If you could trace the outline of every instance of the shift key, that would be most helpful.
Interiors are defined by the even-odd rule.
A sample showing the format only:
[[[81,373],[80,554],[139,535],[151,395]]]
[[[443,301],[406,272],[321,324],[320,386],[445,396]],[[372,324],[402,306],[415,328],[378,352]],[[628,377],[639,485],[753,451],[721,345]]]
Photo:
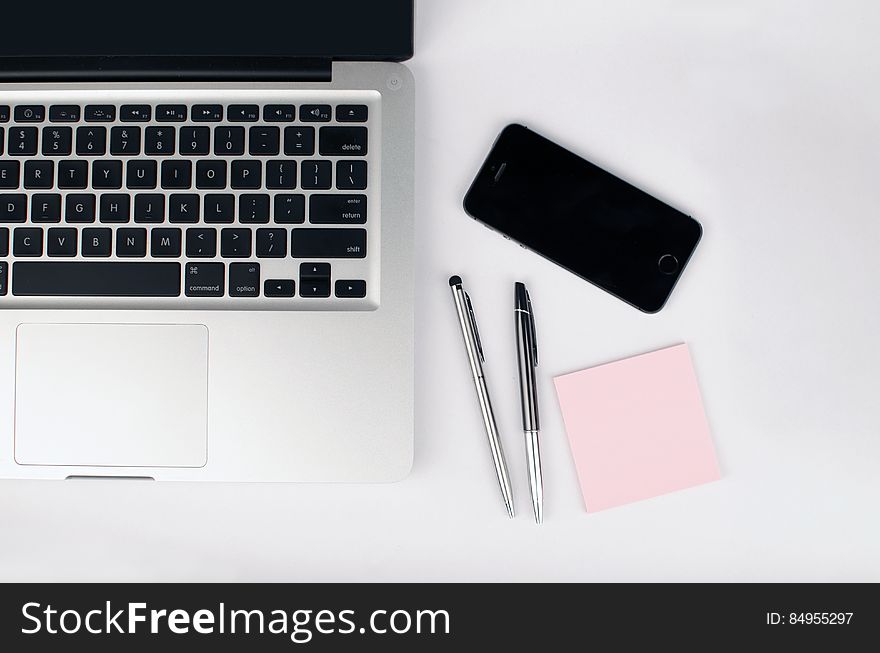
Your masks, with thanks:
[[[293,257],[304,258],[364,258],[366,254],[366,229],[360,229],[294,228],[292,232],[292,238],[291,253]]]

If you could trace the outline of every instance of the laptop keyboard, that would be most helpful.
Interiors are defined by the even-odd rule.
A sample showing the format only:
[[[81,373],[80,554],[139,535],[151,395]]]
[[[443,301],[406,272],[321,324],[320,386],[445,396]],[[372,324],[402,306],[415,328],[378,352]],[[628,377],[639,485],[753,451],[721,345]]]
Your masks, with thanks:
[[[375,92],[261,91],[197,92],[130,91],[111,98],[109,92],[0,92],[0,307],[108,307],[312,310],[371,310],[378,304],[379,170],[378,124],[379,96]]]

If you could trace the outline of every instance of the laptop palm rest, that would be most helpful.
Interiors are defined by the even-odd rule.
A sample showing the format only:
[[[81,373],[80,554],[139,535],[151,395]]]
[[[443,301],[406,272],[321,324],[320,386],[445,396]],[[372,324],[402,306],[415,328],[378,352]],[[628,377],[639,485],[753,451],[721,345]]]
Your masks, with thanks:
[[[204,325],[102,324],[20,324],[16,335],[15,460],[20,465],[143,467],[200,467],[206,463],[207,441],[208,330]]]

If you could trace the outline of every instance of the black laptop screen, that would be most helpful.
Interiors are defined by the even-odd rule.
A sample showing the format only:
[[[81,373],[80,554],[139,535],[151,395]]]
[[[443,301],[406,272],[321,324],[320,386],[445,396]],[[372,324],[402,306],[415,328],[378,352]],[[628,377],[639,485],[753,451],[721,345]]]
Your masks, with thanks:
[[[103,3],[55,2],[46,3],[29,0],[25,2],[3,3],[3,34],[0,40],[0,57],[115,56],[138,56],[327,57],[339,60],[401,60],[411,57],[413,48],[413,0],[311,0],[194,2],[190,0],[161,0],[157,2],[125,2]]]

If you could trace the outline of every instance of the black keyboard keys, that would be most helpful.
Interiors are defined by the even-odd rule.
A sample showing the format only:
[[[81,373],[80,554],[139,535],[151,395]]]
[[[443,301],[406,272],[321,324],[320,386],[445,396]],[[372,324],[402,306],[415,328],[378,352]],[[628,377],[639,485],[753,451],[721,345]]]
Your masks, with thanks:
[[[99,209],[99,220],[103,223],[127,223],[130,219],[131,197],[127,194],[104,194],[100,196]]]
[[[335,295],[340,298],[362,298],[366,296],[366,282],[363,280],[337,280],[335,284]]]
[[[155,120],[159,122],[184,122],[187,118],[187,106],[178,104],[164,104],[156,106]]]
[[[62,189],[86,189],[88,180],[88,162],[84,160],[61,160],[58,165],[58,187]]]
[[[342,190],[365,190],[367,187],[367,162],[363,160],[339,160],[336,165],[336,188]]]
[[[204,201],[204,219],[205,223],[233,223],[235,216],[235,196],[231,194],[206,194]]]
[[[43,245],[43,230],[40,228],[23,227],[14,229],[13,234],[13,256],[20,257],[38,257],[42,255]]]
[[[13,264],[12,294],[20,296],[116,296],[129,297],[138,296],[175,297],[180,295],[180,264],[176,262],[164,262],[128,261],[122,262],[38,261],[20,261]]]
[[[83,126],[76,129],[76,154],[82,156],[103,156],[106,152],[107,129],[102,126]]]
[[[24,187],[27,189],[51,189],[54,185],[54,160],[33,160],[25,162],[24,175]]]
[[[196,194],[172,194],[169,199],[169,208],[168,212],[169,222],[174,223],[196,223],[199,221],[200,201],[200,196]]]
[[[367,128],[361,126],[351,127],[321,127],[319,135],[319,151],[322,156],[363,156],[367,154]]]
[[[252,234],[250,229],[230,228],[221,230],[221,243],[220,252],[222,257],[227,258],[247,258],[251,256],[251,244]]]
[[[191,120],[195,122],[218,122],[222,120],[223,116],[223,109],[222,105],[216,104],[200,104],[198,105],[193,105],[191,113]]]
[[[18,189],[20,184],[20,173],[21,167],[19,161],[0,161],[0,189]]]
[[[120,120],[124,122],[148,122],[152,116],[152,109],[150,105],[139,104],[137,105],[123,105],[120,109]]]
[[[9,128],[7,152],[11,156],[34,156],[37,152],[38,131],[36,127],[16,127]]]
[[[27,195],[23,194],[0,194],[0,223],[18,223],[25,222],[27,217]]]
[[[216,127],[214,131],[214,154],[218,156],[238,156],[244,154],[245,134],[244,127]]]
[[[316,224],[364,224],[367,219],[367,196],[359,194],[348,195],[336,194],[314,194],[310,196],[309,213],[309,222]]]
[[[291,126],[284,129],[284,154],[291,156],[310,156],[314,154],[315,150],[315,129],[312,127],[303,127]]]
[[[118,160],[95,160],[92,166],[92,187],[98,189],[120,189],[122,186],[122,161]]]
[[[143,228],[121,228],[116,230],[116,255],[119,257],[145,257],[147,249],[147,230]]]
[[[82,244],[81,249],[83,257],[109,257],[111,253],[111,248],[112,230],[109,228],[86,228],[82,230]]]
[[[152,257],[160,258],[167,257],[179,257],[181,254],[181,229],[177,228],[152,228],[150,235],[151,240],[150,247],[150,253]]]
[[[276,194],[274,200],[274,221],[279,224],[292,224],[303,223],[305,220],[305,200],[303,195],[299,194]]]
[[[309,160],[302,163],[301,183],[302,189],[314,189],[323,190],[330,189],[331,185],[332,171],[332,165],[330,161],[324,160]]]
[[[232,297],[255,297],[259,296],[260,283],[260,263],[239,263],[230,263],[229,268],[229,295]]]
[[[165,195],[161,194],[136,194],[134,202],[134,221],[137,223],[161,223],[165,221]]]
[[[266,187],[271,190],[295,189],[296,185],[297,164],[295,160],[271,160],[266,163]]]
[[[231,187],[234,189],[259,189],[262,185],[262,162],[259,160],[237,160],[232,162],[231,169]]]
[[[278,297],[287,298],[294,297],[295,293],[295,282],[291,279],[267,279],[264,283],[264,295],[267,297]]]
[[[163,161],[161,171],[161,184],[163,189],[189,189],[192,185],[192,162],[188,160],[183,160],[175,159]]]
[[[223,263],[191,262],[185,265],[185,295],[192,297],[223,297],[225,288],[225,272]]]
[[[181,155],[207,155],[210,151],[210,127],[180,127],[179,151]]]
[[[254,156],[267,156],[280,154],[280,129],[277,127],[251,127],[249,131],[249,153]]]
[[[368,107],[365,105],[338,105],[336,108],[336,120],[339,122],[366,122],[368,117]]]
[[[16,122],[29,123],[38,123],[44,121],[46,113],[45,106],[39,105],[19,105],[14,108],[14,119]]]
[[[66,123],[69,122],[77,122],[80,120],[81,110],[78,105],[54,105],[49,108],[49,121],[54,122]]]
[[[264,106],[263,113],[263,118],[265,122],[292,122],[295,118],[296,113],[294,105],[286,104],[269,104]]]
[[[148,155],[173,155],[175,152],[175,144],[176,132],[174,127],[164,126],[160,127],[148,127],[145,131],[144,153]]]
[[[229,105],[227,112],[227,120],[230,122],[256,122],[259,118],[260,113],[259,106],[247,104],[249,105],[235,104],[237,105]]]
[[[154,160],[132,160],[127,162],[126,177],[126,184],[128,189],[154,189],[157,185],[157,162]]]
[[[141,128],[138,126],[122,126],[111,128],[110,141],[110,151],[111,155],[122,156],[133,156],[141,154]]]
[[[300,258],[364,258],[366,254],[366,229],[322,228],[297,228],[292,230],[292,256]]]
[[[52,193],[39,193],[31,195],[31,221],[35,223],[56,223],[61,221],[61,195]]]
[[[269,223],[270,198],[268,194],[243,194],[239,196],[239,221],[244,224],[261,223]]]
[[[196,164],[196,188],[201,189],[225,189],[227,184],[227,163],[223,160],[199,160]]]
[[[46,243],[46,251],[48,256],[53,257],[72,257],[77,255],[77,248],[78,230],[74,228],[59,227],[48,229]]]
[[[261,228],[256,230],[256,256],[260,258],[284,258],[287,254],[287,230],[283,229]]]
[[[300,106],[300,120],[304,122],[328,122],[331,118],[331,109],[330,105],[320,104],[305,104]]]
[[[113,122],[116,118],[116,107],[112,105],[86,105],[84,113],[84,118],[86,122]]]
[[[305,297],[329,297],[330,293],[330,265],[326,263],[304,263],[300,265],[300,296]]]
[[[91,223],[95,221],[96,197],[92,194],[68,194],[65,198],[65,220],[69,223]]]
[[[69,156],[72,151],[72,128],[67,126],[48,126],[43,128],[42,133],[42,144],[41,151],[44,156]]]
[[[210,228],[191,228],[186,231],[186,256],[190,258],[211,258],[216,256],[216,246],[217,234],[216,229]]]

